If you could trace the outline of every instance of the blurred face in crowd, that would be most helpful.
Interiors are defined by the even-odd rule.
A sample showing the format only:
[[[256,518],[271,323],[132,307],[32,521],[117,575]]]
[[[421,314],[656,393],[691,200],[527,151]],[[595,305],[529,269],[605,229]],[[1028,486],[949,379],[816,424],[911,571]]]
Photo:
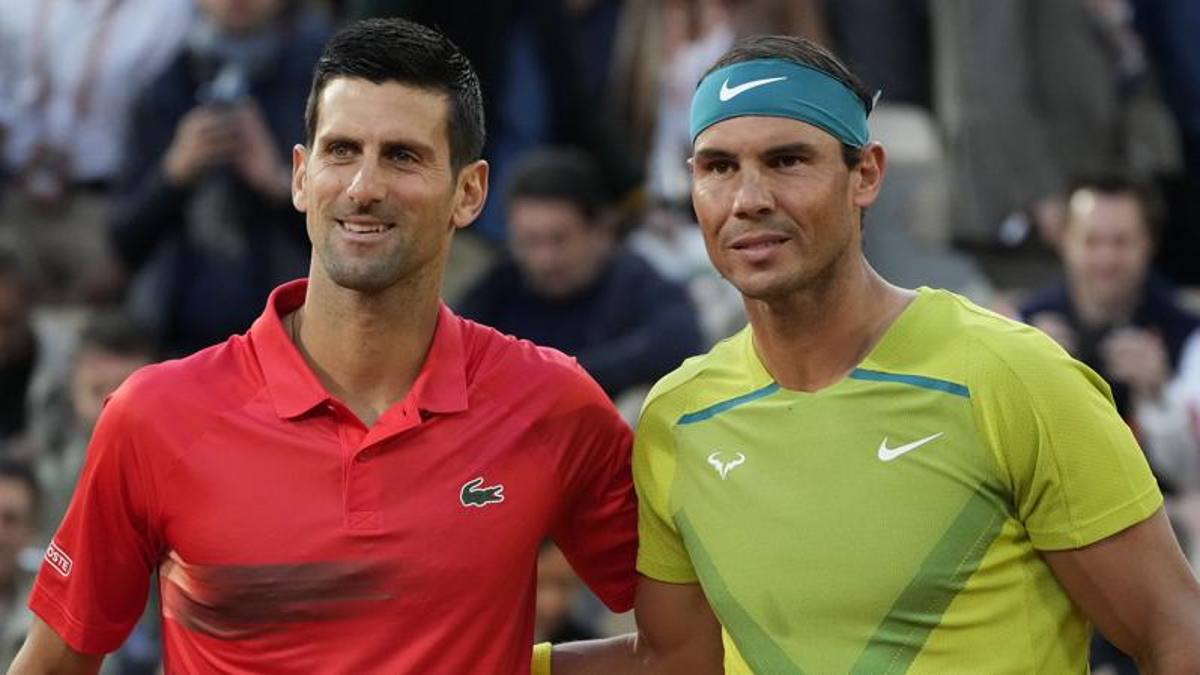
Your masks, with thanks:
[[[278,15],[285,5],[285,0],[199,0],[199,6],[206,16],[219,28],[224,32],[236,35],[253,31],[261,27]]]
[[[770,301],[833,279],[846,262],[860,255],[861,209],[873,203],[883,176],[883,151],[877,143],[863,149],[863,162],[852,170],[845,165],[840,142],[822,129],[790,118],[747,116],[729,119],[710,126],[697,137],[691,162],[693,174],[692,200],[710,257],[716,269],[748,298]]]
[[[1062,243],[1062,251],[1068,282],[1073,294],[1080,294],[1085,301],[1096,307],[1122,311],[1138,296],[1152,257],[1153,245],[1143,210],[1133,194],[1107,194],[1089,190],[1080,190],[1073,194],[1068,204],[1068,220]]]
[[[34,534],[34,497],[27,484],[20,480],[0,475],[0,584],[9,584],[17,572],[17,557],[20,551],[31,544]]]
[[[28,355],[32,346],[32,329],[30,324],[29,303],[26,290],[23,285],[13,280],[0,277],[0,365],[9,364]]]
[[[320,95],[312,148],[296,146],[293,153],[293,201],[297,209],[306,213],[307,229],[313,245],[314,264],[309,278],[326,277],[341,287],[365,293],[377,293],[400,282],[425,278],[438,285],[453,230],[468,225],[477,216],[486,195],[487,163],[477,160],[455,173],[451,165],[447,128],[448,98],[442,94],[393,82],[378,84],[355,78],[335,78],[327,83]]]
[[[536,293],[547,298],[565,298],[585,289],[598,279],[610,255],[613,244],[612,234],[605,225],[589,221],[584,212],[572,203],[564,200],[527,197],[514,197],[507,210],[509,245],[512,255],[526,282]]]
[[[581,582],[560,550],[552,544],[548,544],[543,547],[538,556],[535,622],[535,641],[543,641],[548,639],[566,619],[573,601],[581,586]]]
[[[115,354],[99,349],[84,346],[78,354],[72,375],[71,388],[72,403],[76,417],[87,429],[93,428],[102,408],[105,398],[118,388],[128,376],[138,369],[150,363],[151,359],[146,355],[135,355]]]

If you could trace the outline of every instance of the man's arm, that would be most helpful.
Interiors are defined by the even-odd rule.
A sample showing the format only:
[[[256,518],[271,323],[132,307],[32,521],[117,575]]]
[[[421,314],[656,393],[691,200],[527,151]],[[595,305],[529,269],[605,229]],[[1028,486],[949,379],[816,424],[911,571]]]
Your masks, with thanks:
[[[1200,585],[1193,576],[1173,535],[1162,509],[1148,519],[1112,536],[1082,548],[1060,551],[1043,551],[1043,556],[1068,594],[1111,642],[1134,658],[1142,672],[1151,674],[1200,673]]]
[[[642,673],[700,675],[723,673],[723,650],[720,627],[699,584],[674,584],[657,581],[641,576],[635,602],[638,633],[607,639],[556,645],[553,650],[551,672],[555,675],[607,675],[613,673]]]
[[[42,620],[35,618],[25,641],[8,671],[8,675],[92,675],[98,672],[104,657],[100,655],[83,654],[74,650]]]

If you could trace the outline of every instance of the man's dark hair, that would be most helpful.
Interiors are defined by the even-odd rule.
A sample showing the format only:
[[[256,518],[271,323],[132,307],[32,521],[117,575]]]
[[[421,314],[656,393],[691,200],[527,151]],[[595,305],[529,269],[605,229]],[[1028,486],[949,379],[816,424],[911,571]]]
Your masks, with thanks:
[[[507,185],[505,204],[509,207],[518,198],[531,198],[564,201],[579,209],[591,224],[606,202],[606,192],[602,176],[596,163],[591,156],[579,150],[566,148],[545,148],[533,150],[518,160]]]
[[[1128,196],[1134,199],[1142,215],[1143,224],[1152,241],[1157,243],[1161,223],[1166,214],[1161,195],[1152,184],[1119,171],[1111,171],[1073,176],[1068,182],[1065,194],[1069,208],[1071,199],[1080,191],[1089,191],[1108,196]],[[1067,225],[1072,221],[1068,209]]]
[[[479,80],[467,58],[448,38],[437,31],[405,19],[365,19],[339,30],[329,41],[316,65],[305,112],[306,143],[311,147],[315,137],[319,112],[319,99],[329,80],[341,77],[364,79],[375,84],[394,82],[443,94],[448,97],[447,128],[451,165],[456,172],[467,164],[480,158],[485,138],[483,103]]]
[[[92,349],[119,356],[143,356],[152,361],[158,358],[159,352],[158,341],[152,332],[132,317],[120,310],[103,310],[94,314],[86,321],[79,335],[79,349]]]
[[[24,484],[28,489],[31,500],[31,525],[35,524],[37,511],[40,507],[42,496],[41,486],[32,467],[27,463],[9,458],[0,458],[0,479],[13,480]]]
[[[861,80],[829,50],[817,43],[802,37],[782,35],[760,35],[742,38],[705,72],[704,77],[716,70],[738,63],[762,59],[781,59],[819,70],[846,85],[862,102],[869,116],[873,108],[873,97]],[[850,169],[856,167],[861,160],[861,150],[842,143],[843,160]]]

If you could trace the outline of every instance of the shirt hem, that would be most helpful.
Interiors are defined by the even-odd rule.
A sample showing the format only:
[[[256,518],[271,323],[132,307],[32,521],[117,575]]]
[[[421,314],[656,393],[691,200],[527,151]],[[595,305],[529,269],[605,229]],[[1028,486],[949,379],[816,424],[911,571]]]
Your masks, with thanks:
[[[128,633],[127,629],[104,628],[89,626],[73,617],[64,606],[38,583],[31,592],[28,607],[74,650],[81,653],[93,655],[102,655],[116,650],[122,643]]]
[[[669,565],[643,559],[638,559],[637,566],[638,572],[652,579],[669,583],[698,583],[698,578],[693,569]]]
[[[1049,532],[1029,531],[1030,538],[1035,547],[1040,550],[1065,550],[1084,547],[1118,533],[1149,518],[1163,505],[1163,498],[1156,486],[1152,486],[1136,498],[1124,503],[1082,526],[1069,531]]]

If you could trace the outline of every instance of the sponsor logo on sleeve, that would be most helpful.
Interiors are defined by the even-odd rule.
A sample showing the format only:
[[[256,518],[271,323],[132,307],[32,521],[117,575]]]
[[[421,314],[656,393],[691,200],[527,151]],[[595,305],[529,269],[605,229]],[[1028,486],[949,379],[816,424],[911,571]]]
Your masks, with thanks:
[[[44,556],[44,560],[64,577],[69,577],[73,564],[71,559],[53,540],[49,545]]]

